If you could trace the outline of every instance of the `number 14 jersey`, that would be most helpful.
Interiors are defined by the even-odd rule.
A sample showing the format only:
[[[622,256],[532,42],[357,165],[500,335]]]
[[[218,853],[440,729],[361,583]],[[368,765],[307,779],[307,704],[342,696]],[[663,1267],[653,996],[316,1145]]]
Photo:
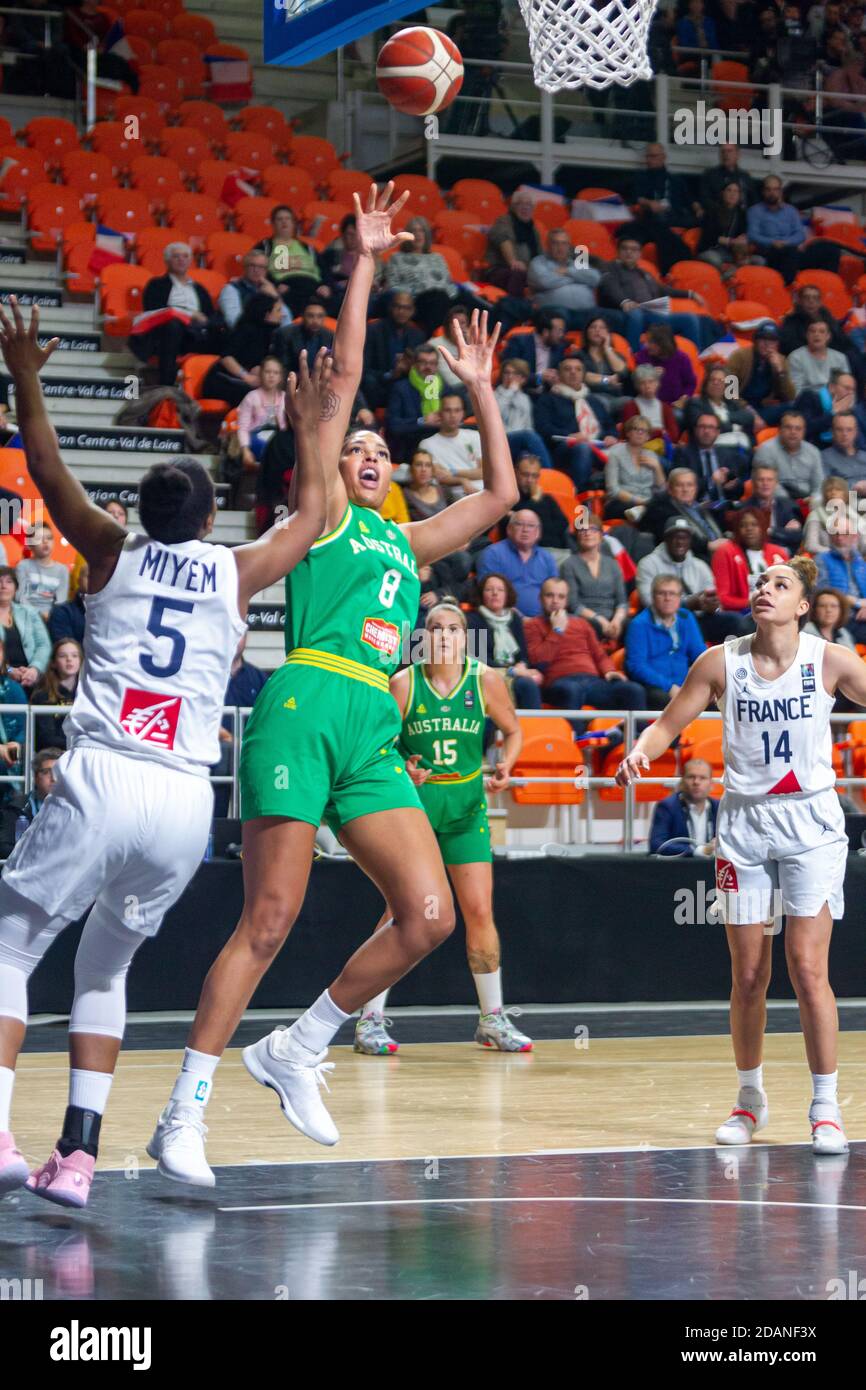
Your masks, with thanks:
[[[823,639],[801,632],[795,660],[775,682],[759,678],[750,655],[754,634],[725,640],[726,688],[718,703],[722,716],[725,791],[757,800],[772,795],[811,795],[835,786],[829,716],[835,699],[825,691],[822,674],[823,660],[827,645]]]
[[[101,746],[205,776],[221,756],[218,737],[231,661],[246,626],[238,612],[238,571],[230,549],[198,540],[166,545],[143,535],[129,534],[110,579],[102,591],[86,597],[85,660],[75,701],[64,725],[68,746]]]

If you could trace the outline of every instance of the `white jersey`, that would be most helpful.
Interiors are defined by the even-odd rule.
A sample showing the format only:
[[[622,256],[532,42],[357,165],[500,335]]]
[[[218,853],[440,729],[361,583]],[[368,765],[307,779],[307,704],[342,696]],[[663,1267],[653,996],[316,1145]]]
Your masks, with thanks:
[[[726,687],[717,703],[722,713],[725,790],[753,799],[776,795],[813,795],[835,786],[830,719],[835,697],[825,691],[822,674],[827,643],[821,638],[800,632],[798,652],[792,665],[774,682],[759,678],[750,655],[754,635],[725,640]]]
[[[85,662],[76,698],[64,725],[68,747],[101,746],[204,776],[220,756],[218,735],[232,660],[245,625],[238,612],[238,572],[230,549],[197,540],[169,545],[132,533],[126,539],[111,578],[102,590],[86,597]]]

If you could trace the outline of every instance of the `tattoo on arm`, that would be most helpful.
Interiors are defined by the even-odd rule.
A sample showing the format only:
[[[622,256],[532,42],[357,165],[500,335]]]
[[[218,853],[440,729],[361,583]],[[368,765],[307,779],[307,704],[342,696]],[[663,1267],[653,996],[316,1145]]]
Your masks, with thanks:
[[[320,411],[320,420],[325,421],[333,419],[337,414],[340,404],[340,397],[333,389],[329,389],[322,397]]]

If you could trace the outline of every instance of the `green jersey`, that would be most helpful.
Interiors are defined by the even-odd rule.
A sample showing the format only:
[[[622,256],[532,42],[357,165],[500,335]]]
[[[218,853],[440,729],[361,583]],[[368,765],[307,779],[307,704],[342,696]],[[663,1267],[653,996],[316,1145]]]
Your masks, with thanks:
[[[482,764],[485,709],[482,680],[487,668],[475,658],[467,658],[461,678],[451,692],[442,696],[428,681],[422,663],[410,667],[409,693],[399,741],[399,749],[404,758],[420,753],[419,767],[433,769],[424,786],[462,784],[480,777]]]
[[[388,678],[400,666],[403,641],[412,631],[420,603],[420,583],[414,555],[402,531],[371,510],[350,503],[338,527],[315,542],[304,559],[286,577],[285,637],[288,663],[318,666],[387,689]]]

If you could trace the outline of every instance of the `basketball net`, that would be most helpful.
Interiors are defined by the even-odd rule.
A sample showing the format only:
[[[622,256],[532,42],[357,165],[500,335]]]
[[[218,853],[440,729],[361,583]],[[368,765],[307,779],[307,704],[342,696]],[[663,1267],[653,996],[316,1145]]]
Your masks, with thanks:
[[[602,89],[614,83],[624,86],[653,77],[647,51],[648,30],[658,0],[518,0],[528,30],[535,83],[541,89],[550,93],[587,86]]]

